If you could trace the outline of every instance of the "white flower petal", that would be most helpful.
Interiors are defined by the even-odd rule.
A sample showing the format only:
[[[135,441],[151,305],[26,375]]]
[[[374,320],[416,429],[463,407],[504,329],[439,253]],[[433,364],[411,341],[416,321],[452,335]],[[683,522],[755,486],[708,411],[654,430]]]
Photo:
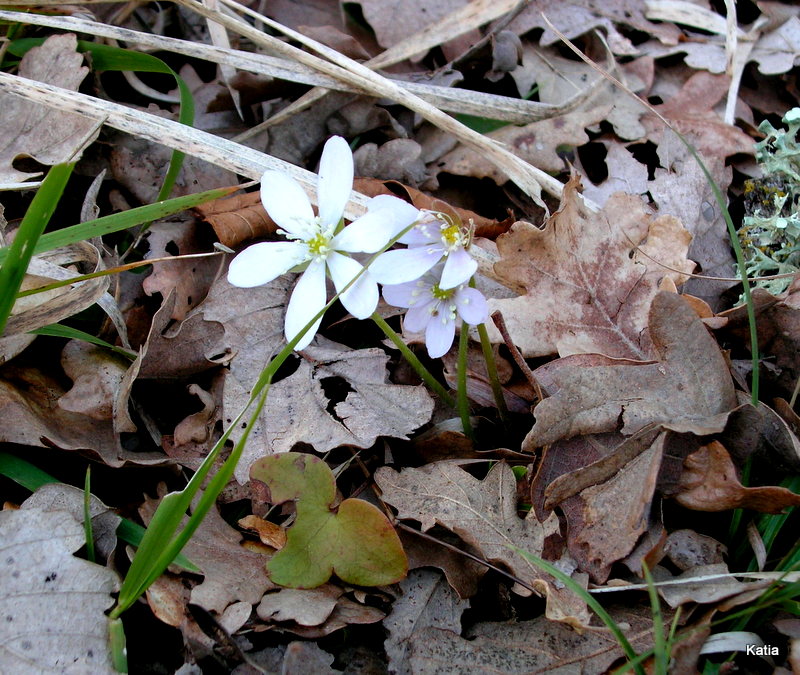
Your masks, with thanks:
[[[285,323],[285,334],[287,341],[293,339],[305,326],[326,304],[326,287],[325,266],[324,262],[312,262],[299,279],[294,289],[286,312]],[[308,346],[318,330],[322,317],[308,330],[295,348],[298,352]]]
[[[432,246],[405,249],[388,251],[377,258],[369,267],[370,274],[378,282],[384,284],[399,284],[415,280],[435,265],[440,259],[443,253],[443,248]]]
[[[379,195],[371,199],[367,204],[367,212],[389,209],[395,221],[397,229],[394,236],[398,234],[403,230],[423,217],[422,212],[411,204],[397,197],[390,195]]]
[[[353,285],[340,296],[340,300],[347,310],[355,317],[359,319],[368,318],[375,310],[379,299],[377,283],[365,272]],[[361,264],[350,258],[333,251],[328,257],[327,261],[333,283],[338,292],[348,284],[363,268]]]
[[[424,300],[428,300],[431,296],[427,286],[423,282],[415,281],[397,285],[385,285],[383,288],[383,296],[386,302],[392,306],[408,308],[420,303]]]
[[[427,221],[418,224],[407,233],[400,238],[398,242],[412,246],[418,246],[441,242],[441,224],[437,221]]]
[[[407,312],[404,319],[404,328],[410,332],[415,333],[423,331],[430,321],[434,320],[431,311],[438,301],[431,297],[425,302],[416,304],[411,308]]]
[[[488,304],[482,293],[476,289],[472,288],[462,288],[456,292],[454,299],[457,307],[457,313],[462,320],[471,325],[477,325],[486,321],[488,313]]]
[[[315,220],[312,205],[306,193],[298,182],[290,176],[281,172],[271,170],[262,175],[261,188],[261,201],[269,215],[283,230],[304,240],[312,238],[318,229]]]
[[[293,267],[307,259],[307,247],[301,242],[262,242],[250,246],[242,251],[231,261],[227,275],[228,281],[233,286],[249,288],[266,284]]]
[[[377,252],[382,248],[395,236],[396,231],[392,215],[386,210],[368,213],[355,220],[332,239],[331,244],[334,249],[354,253],[358,252],[371,253]]]
[[[447,353],[452,345],[455,333],[455,321],[449,318],[444,321],[440,315],[432,318],[427,326],[425,334],[425,342],[428,353],[431,358],[438,358]]]
[[[318,205],[320,221],[323,227],[337,224],[341,218],[349,198],[353,183],[354,169],[352,153],[345,139],[339,136],[333,136],[326,142],[321,158],[318,179]]]
[[[467,282],[474,274],[478,267],[478,263],[471,257],[467,251],[462,248],[457,248],[449,253],[446,259],[439,286],[443,289],[450,289]]]

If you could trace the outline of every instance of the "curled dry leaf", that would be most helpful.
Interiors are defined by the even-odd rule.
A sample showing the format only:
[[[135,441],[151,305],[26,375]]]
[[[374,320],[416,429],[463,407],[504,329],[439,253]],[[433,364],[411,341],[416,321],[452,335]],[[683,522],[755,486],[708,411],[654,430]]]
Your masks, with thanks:
[[[685,571],[698,566],[723,563],[723,557],[727,552],[727,547],[711,537],[701,534],[689,529],[682,529],[669,533],[664,547],[664,551],[674,565],[680,569]]]
[[[745,508],[766,513],[779,513],[786,508],[800,505],[800,496],[783,487],[775,486],[745,488],[739,481],[736,469],[725,447],[717,441],[713,441],[689,456],[684,462],[684,470],[680,486],[682,490],[675,498],[685,508],[702,511],[722,511],[738,508]]]
[[[563,505],[563,511],[569,525],[567,532],[567,543],[569,552],[579,565],[579,569],[590,573],[595,582],[602,583],[607,579],[613,564],[633,551],[640,537],[648,530],[650,509],[664,450],[664,434],[662,433],[639,454],[621,468],[618,473],[604,482],[584,488],[574,499]],[[568,480],[569,474],[561,478]]]
[[[501,144],[533,166],[552,173],[561,173],[566,167],[566,162],[559,150],[564,147],[574,148],[585,145],[589,139],[585,129],[607,118],[611,105],[599,107],[593,104],[589,111],[574,111],[559,117],[538,121],[519,127],[510,124],[486,135]],[[435,165],[436,172],[478,178],[489,178],[499,185],[505,184],[508,178],[502,170],[486,156],[465,145],[461,144],[438,160]]]
[[[754,154],[753,139],[734,125],[725,123],[723,119],[714,109],[717,104],[729,92],[730,80],[727,75],[714,75],[703,70],[691,76],[674,96],[656,109],[671,122],[678,132],[687,136],[701,156],[718,157],[726,157],[739,153],[750,155]],[[666,131],[662,121],[652,114],[643,118],[642,122],[648,130],[648,138],[658,146],[670,132]]]
[[[489,301],[492,309],[502,311],[511,337],[526,358],[553,354],[598,353],[617,358],[646,359],[652,357],[653,349],[647,329],[648,310],[662,277],[670,277],[679,285],[686,275],[668,270],[663,265],[689,273],[694,265],[685,258],[691,236],[673,216],[653,217],[638,196],[616,193],[600,212],[594,212],[583,203],[579,195],[579,177],[573,176],[565,187],[561,205],[542,231],[527,222],[518,222],[496,241],[501,258],[493,268],[500,281],[521,293],[521,297]],[[500,335],[495,331],[491,340],[500,341]]]
[[[671,608],[691,602],[698,603],[711,603],[742,594],[748,594],[753,591],[763,591],[772,581],[767,580],[740,582],[730,573],[726,564],[720,563],[693,567],[675,577],[663,567],[656,567],[652,571],[654,581],[670,581],[679,582],[656,586],[658,593]]]
[[[343,594],[343,590],[331,584],[327,584],[311,589],[302,589],[286,588],[264,595],[257,609],[258,616],[264,621],[273,622],[284,622],[291,621],[303,626],[317,626],[326,621],[336,607],[338,598]]]
[[[272,522],[251,514],[243,518],[238,521],[239,526],[257,533],[261,542],[277,550],[283,548],[286,543],[286,530]]]
[[[686,432],[705,435],[722,431],[729,413],[737,403],[729,370],[716,342],[691,308],[678,295],[660,291],[653,300],[649,315],[650,338],[660,361],[654,363],[620,362],[590,366],[582,365],[580,356],[560,359],[537,371],[541,384],[551,395],[536,407],[536,423],[524,442],[525,448],[537,447],[582,434],[616,431],[621,426],[622,434],[631,435],[653,423],[681,433]]]
[[[796,275],[787,291],[780,296],[774,296],[763,289],[754,289],[753,298],[757,311],[759,346],[762,355],[774,356],[775,373],[767,373],[767,377],[774,381],[783,393],[784,398],[790,398],[800,374],[800,275]],[[737,337],[744,338],[748,335],[746,308],[743,304],[721,314],[729,319],[728,327],[732,329]]]
[[[130,365],[130,361],[104,348],[78,340],[71,340],[63,348],[61,358],[61,363],[65,373],[73,382],[71,389],[58,399],[58,406],[64,410],[82,414],[97,420],[112,420],[123,379]],[[127,409],[119,411],[127,417]]]
[[[263,237],[276,232],[277,226],[267,213],[261,202],[260,193],[256,191],[237,195],[212,201],[206,204],[197,206],[194,210],[207,222],[211,225],[220,242],[229,247],[235,247],[243,242]]]
[[[31,157],[42,164],[51,165],[78,159],[80,150],[99,134],[99,127],[94,120],[81,115],[61,110],[55,116],[49,107],[31,102],[6,92],[0,92],[0,107],[3,111],[3,140],[0,146],[0,183],[18,183],[40,174],[20,171],[11,166],[18,156]],[[83,65],[84,57],[76,51],[77,41],[75,34],[49,36],[41,46],[32,48],[21,60],[18,73],[22,77],[76,91],[90,70]]]
[[[450,586],[454,589],[460,598],[469,598],[477,593],[479,580],[487,573],[487,568],[472,559],[443,546],[431,546],[427,540],[418,535],[401,529],[399,533],[403,547],[409,559],[409,568],[413,570],[428,567],[435,567],[441,570]],[[444,539],[447,543],[462,544],[454,535],[444,535]]]
[[[53,447],[69,450],[80,450],[97,457],[109,466],[118,467],[131,463],[141,465],[165,464],[171,461],[160,452],[133,452],[123,448],[110,420],[99,420],[60,408],[57,404],[58,399],[66,393],[61,380],[32,368],[15,367],[13,362],[5,365],[0,373],[0,417],[4,421],[0,428],[0,442],[9,442],[38,447]]]
[[[102,276],[22,298],[16,301],[12,314],[8,320],[4,334],[8,336],[33,330],[52,323],[56,323],[91,306],[104,294],[110,283],[108,276]],[[98,250],[88,242],[79,242],[34,256],[29,265],[21,290],[36,288],[58,281],[69,279],[85,273],[91,273],[104,269]],[[77,266],[80,271],[75,271],[71,266]]]

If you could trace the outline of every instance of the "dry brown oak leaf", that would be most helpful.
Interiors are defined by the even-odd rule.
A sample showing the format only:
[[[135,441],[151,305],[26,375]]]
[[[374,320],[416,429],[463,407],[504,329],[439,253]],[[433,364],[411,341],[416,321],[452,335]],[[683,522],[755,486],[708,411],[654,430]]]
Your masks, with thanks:
[[[629,436],[649,425],[659,425],[676,432],[703,435],[718,433],[724,428],[728,413],[738,405],[731,376],[717,343],[691,308],[680,296],[662,290],[654,297],[649,314],[649,332],[658,361],[649,363],[607,360],[607,365],[587,366],[581,363],[582,356],[560,359],[547,365],[547,382],[541,383],[551,395],[535,408],[536,423],[524,441],[524,447],[538,447],[583,434],[618,431]]]
[[[17,183],[42,174],[19,171],[11,165],[18,156],[32,157],[41,164],[50,165],[79,159],[78,151],[99,133],[99,127],[95,121],[82,115],[61,110],[56,111],[48,107],[5,92],[0,94],[0,106],[3,122],[3,136],[0,142],[0,183]],[[21,60],[18,72],[19,76],[76,91],[90,70],[84,65],[84,56],[76,51],[77,41],[75,34],[50,36],[41,46],[32,48]]]
[[[541,524],[532,510],[524,520],[517,515],[516,480],[510,467],[504,463],[497,463],[483,480],[478,480],[454,463],[444,461],[426,465],[420,468],[408,468],[399,473],[387,467],[379,468],[375,475],[376,482],[382,491],[383,500],[396,508],[400,519],[413,519],[420,522],[423,530],[427,530],[437,523],[454,532],[490,562],[503,565],[522,581],[530,584],[545,578],[535,565],[516,553],[511,546],[539,556],[543,551],[545,539],[559,530],[558,518],[553,514]]]
[[[374,348],[353,350],[319,336],[305,349],[296,372],[272,385],[264,409],[254,425],[234,475],[242,485],[249,479],[249,468],[259,457],[289,451],[299,442],[308,443],[319,453],[344,445],[368,448],[381,436],[404,438],[429,421],[433,410],[433,400],[423,386],[397,385],[388,381],[387,365],[388,357],[382,350]],[[226,380],[223,406],[227,417],[245,406],[259,371],[242,372],[235,359],[231,366],[231,373]],[[257,333],[264,328],[258,325],[249,327],[250,332]],[[233,438],[238,438],[242,431],[236,430]]]
[[[667,276],[680,285],[686,278],[685,274],[668,269],[689,273],[695,265],[685,257],[692,237],[674,216],[654,217],[638,196],[619,193],[612,195],[601,211],[591,211],[579,196],[579,177],[573,176],[565,187],[560,208],[541,229],[522,221],[515,224],[510,232],[498,238],[497,243],[501,258],[493,267],[500,281],[520,292],[520,297],[490,300],[491,309],[502,311],[512,339],[527,358],[553,354],[599,353],[616,358],[644,360],[652,357],[653,349],[647,327],[647,313],[660,281]]]

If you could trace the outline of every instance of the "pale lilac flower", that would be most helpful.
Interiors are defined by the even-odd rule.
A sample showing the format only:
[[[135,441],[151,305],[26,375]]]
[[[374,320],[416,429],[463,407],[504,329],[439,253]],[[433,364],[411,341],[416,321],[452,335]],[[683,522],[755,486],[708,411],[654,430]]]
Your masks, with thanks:
[[[468,252],[471,241],[471,227],[465,227],[457,217],[438,212],[421,212],[428,217],[399,239],[400,243],[408,244],[408,248],[389,251],[378,257],[370,267],[370,273],[379,283],[395,285],[412,281],[419,278],[444,258],[444,266],[438,286],[443,289],[450,289],[466,282],[474,275],[478,265]]]
[[[404,328],[408,331],[414,333],[424,332],[427,351],[431,358],[438,358],[447,353],[453,343],[457,318],[471,325],[476,325],[484,322],[488,313],[488,306],[485,298],[477,289],[471,288],[464,283],[448,289],[442,288],[440,277],[443,265],[425,273],[420,279],[397,285],[387,285],[383,287],[383,296],[387,303],[394,306],[408,308],[404,321]]]
[[[228,273],[228,282],[237,287],[253,287],[265,284],[298,266],[305,268],[294,289],[286,312],[285,335],[287,340],[293,339],[327,302],[326,275],[330,276],[338,293],[364,268],[347,253],[375,253],[418,218],[420,211],[398,198],[384,195],[371,199],[366,214],[342,229],[342,218],[353,184],[353,156],[347,143],[342,137],[334,136],[327,141],[321,157],[317,190],[319,216],[315,216],[310,200],[299,183],[287,174],[270,170],[262,176],[261,197],[264,207],[289,241],[257,243],[245,249],[231,262]],[[360,319],[369,317],[374,311],[378,301],[378,286],[366,271],[339,299],[352,315]],[[295,348],[300,350],[306,347],[316,334],[321,318],[305,334]]]

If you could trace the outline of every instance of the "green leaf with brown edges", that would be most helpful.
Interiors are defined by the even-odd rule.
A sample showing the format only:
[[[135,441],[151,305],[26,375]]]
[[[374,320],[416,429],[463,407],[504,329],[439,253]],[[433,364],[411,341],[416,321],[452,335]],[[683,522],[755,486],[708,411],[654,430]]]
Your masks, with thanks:
[[[295,501],[297,514],[295,524],[288,530],[286,546],[267,563],[267,570],[272,581],[285,587],[312,588],[327,582],[333,573],[347,583],[364,586],[374,586],[394,583],[406,576],[408,561],[396,532],[386,517],[378,508],[363,500],[350,498],[343,501],[336,510],[332,509],[336,492],[334,475],[325,462],[311,455],[289,452],[262,458],[251,465],[251,478],[263,482],[269,490],[272,504]]]

